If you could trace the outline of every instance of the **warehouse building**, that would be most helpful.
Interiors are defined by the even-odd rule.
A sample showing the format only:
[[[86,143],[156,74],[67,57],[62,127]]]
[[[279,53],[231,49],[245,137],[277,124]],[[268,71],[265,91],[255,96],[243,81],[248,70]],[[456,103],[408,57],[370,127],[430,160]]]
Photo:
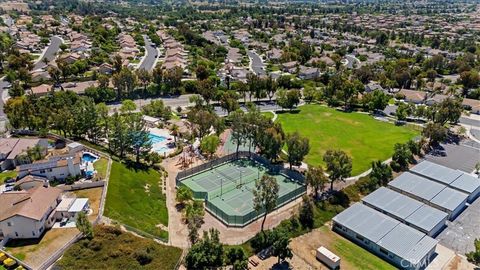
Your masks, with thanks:
[[[439,183],[409,172],[405,172],[388,184],[390,188],[400,193],[404,194],[447,213],[450,220],[452,220],[461,213],[466,206],[468,196],[467,194],[451,188]]]
[[[333,230],[344,236],[402,269],[421,269],[427,266],[435,251],[437,241],[429,236],[406,225],[397,220],[379,212],[361,203],[356,203],[333,218]]]
[[[413,167],[410,171],[413,173],[445,185],[449,187],[468,194],[468,202],[472,202],[479,197],[480,193],[480,179],[477,178],[471,175],[458,170],[454,170],[450,168],[433,163],[429,161],[424,161]]]
[[[387,188],[381,187],[362,199],[363,204],[368,206],[399,221],[412,227],[430,236],[435,236],[444,228],[448,215],[444,212],[397,192]]]

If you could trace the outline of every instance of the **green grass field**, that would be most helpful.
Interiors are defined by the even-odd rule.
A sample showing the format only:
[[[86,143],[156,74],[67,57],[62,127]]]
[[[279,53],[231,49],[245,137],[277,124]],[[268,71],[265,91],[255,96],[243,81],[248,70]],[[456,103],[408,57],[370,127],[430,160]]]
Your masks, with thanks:
[[[281,123],[283,128],[286,133],[291,133],[297,131],[302,135],[309,138],[311,149],[305,160],[308,164],[315,165],[323,165],[323,154],[330,149],[339,149],[345,151],[352,159],[353,167],[352,172],[352,176],[357,175],[369,169],[373,160],[387,160],[393,153],[393,147],[395,143],[403,143],[417,136],[420,132],[408,127],[402,127],[376,120],[369,115],[360,113],[347,113],[323,106],[317,105],[306,105],[299,107],[300,112],[287,112],[279,114],[277,120]]]
[[[0,173],[0,184],[5,182],[7,180],[11,178],[15,178],[17,176],[17,172],[16,170],[12,170],[10,171],[5,171]]]
[[[101,157],[100,159],[96,161],[93,165],[97,173],[100,178],[104,179],[106,176],[108,165],[108,159]]]
[[[105,209],[105,215],[115,220],[153,235],[164,238],[168,238],[168,232],[159,227],[168,225],[168,214],[166,206],[166,199],[161,190],[160,178],[160,174],[153,169],[138,169],[130,167],[122,163],[113,160],[108,187],[107,197]]]

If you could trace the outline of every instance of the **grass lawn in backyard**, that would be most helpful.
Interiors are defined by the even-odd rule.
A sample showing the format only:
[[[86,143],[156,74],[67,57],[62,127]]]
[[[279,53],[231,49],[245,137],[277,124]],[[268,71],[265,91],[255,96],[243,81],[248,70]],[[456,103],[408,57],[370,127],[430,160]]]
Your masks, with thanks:
[[[124,232],[118,228],[106,226],[96,226],[94,229],[94,236],[93,240],[83,239],[76,243],[68,249],[60,260],[55,264],[61,269],[150,269],[167,270],[174,269],[183,251],[179,248],[159,244],[151,239],[137,237],[130,233]]]
[[[0,184],[3,184],[7,179],[14,178],[17,176],[17,172],[14,170],[10,170],[12,171],[5,171],[0,173]]]
[[[269,119],[273,119],[274,117],[274,113],[269,111],[265,112],[260,113],[265,116]]]
[[[330,250],[341,258],[341,269],[384,270],[397,269],[387,262],[331,230],[326,226],[322,226],[322,227],[292,240],[290,246],[294,252],[296,254],[311,265],[320,267],[323,266],[315,257],[315,251],[318,247],[323,246]]]
[[[105,179],[107,171],[108,163],[108,159],[101,157],[100,159],[93,163],[94,169],[97,171],[98,177],[102,178],[100,179]]]
[[[105,215],[119,222],[159,237],[167,238],[168,234],[163,228],[168,225],[168,215],[165,196],[161,191],[160,173],[153,169],[149,168],[145,169],[127,165],[117,161],[113,161],[109,181],[105,209]]]
[[[367,114],[353,112],[349,113],[342,112],[325,106],[317,105],[306,105],[299,107],[299,111],[279,113],[276,121],[280,121],[285,132],[290,133],[297,131],[302,135],[309,138],[311,149],[305,160],[305,162],[311,165],[324,165],[323,158],[324,153],[330,149],[337,149],[345,151],[352,159],[352,176],[357,175],[367,170],[371,167],[371,162],[377,160],[386,160],[392,156],[395,143],[404,143],[420,134],[420,132],[410,127],[395,126],[393,124],[376,120],[371,116]]]

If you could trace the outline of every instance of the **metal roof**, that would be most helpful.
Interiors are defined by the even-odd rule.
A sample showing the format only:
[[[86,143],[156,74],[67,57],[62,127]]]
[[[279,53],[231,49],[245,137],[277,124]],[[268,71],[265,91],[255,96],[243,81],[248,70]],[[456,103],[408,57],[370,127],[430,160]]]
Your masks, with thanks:
[[[335,222],[364,237],[392,253],[415,264],[421,261],[436,245],[438,241],[394,219],[360,203],[356,203],[333,218]]]
[[[471,194],[475,191],[480,188],[480,179],[468,174],[463,173],[462,175],[450,184],[450,186],[457,189],[469,193],[467,194]]]
[[[407,222],[425,231],[430,232],[440,223],[444,223],[446,218],[447,218],[448,214],[442,211],[425,204],[422,205],[422,206],[404,220]]]
[[[423,205],[423,203],[404,195],[390,189],[384,187],[380,187],[380,188],[370,194],[362,199],[362,201],[377,208],[382,209],[382,211],[389,213],[394,216],[402,220],[404,220],[418,209]]]
[[[402,258],[405,259],[414,264],[419,262],[433,249],[434,249],[438,241],[404,224],[399,224],[387,234],[379,241],[378,240],[377,245]]]
[[[400,222],[377,211],[360,203],[355,203],[355,204],[341,212],[332,219],[334,221],[368,239],[373,242],[377,242],[396,226],[401,223]]]
[[[439,206],[449,210],[450,211],[452,211],[456,209],[463,204],[464,206],[468,196],[466,193],[455,190],[447,187],[443,190],[431,200],[429,201],[432,203]]]
[[[409,170],[412,172],[418,174],[439,182],[443,183],[447,185],[451,183],[460,176],[462,175],[462,172],[448,168],[444,166],[439,165],[429,161],[423,161]]]
[[[440,223],[444,222],[444,220],[448,215],[444,212],[420,202],[414,199],[385,187],[382,187],[363,198],[362,201],[367,204],[380,209],[383,213],[387,213],[395,217],[401,221],[407,222],[427,232],[429,232]]]
[[[432,199],[444,189],[447,187],[442,184],[435,182],[414,174],[407,172],[405,172],[399,176],[389,183],[389,186],[393,187],[411,194],[428,201]]]

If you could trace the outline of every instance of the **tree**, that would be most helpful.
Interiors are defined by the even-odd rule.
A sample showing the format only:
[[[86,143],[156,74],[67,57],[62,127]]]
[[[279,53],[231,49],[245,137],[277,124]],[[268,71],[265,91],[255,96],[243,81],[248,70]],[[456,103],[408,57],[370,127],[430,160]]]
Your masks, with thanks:
[[[375,91],[365,94],[363,98],[363,102],[370,111],[381,111],[385,109],[388,104],[389,100],[389,96],[382,91],[380,90],[373,90]]]
[[[290,110],[294,108],[300,101],[300,92],[297,90],[283,90],[283,89],[278,91],[277,100],[277,104],[283,109],[288,109]]]
[[[391,167],[387,164],[385,164],[380,161],[376,161],[372,162],[372,169],[370,175],[370,179],[375,182],[379,185],[384,186],[386,186],[390,180],[392,180],[393,176],[392,175],[392,171]]]
[[[25,91],[23,87],[20,83],[20,81],[16,80],[12,82],[11,86],[8,91],[10,97],[19,97],[24,95]]]
[[[304,228],[309,228],[309,229],[313,228],[314,224],[314,206],[312,201],[310,197],[304,194],[303,198],[303,202],[301,208],[300,207],[299,220],[300,222]]]
[[[196,69],[195,71],[197,79],[200,81],[205,80],[209,77],[209,70],[203,64],[199,64]]]
[[[251,129],[254,133],[253,141],[255,142],[260,151],[267,159],[272,160],[276,160],[281,151],[284,144],[285,139],[285,135],[281,126],[279,123],[274,123],[272,124],[270,120],[265,120],[264,118],[260,118],[263,123],[257,125],[255,129]],[[255,119],[257,121],[260,119]]]
[[[152,79],[152,77],[150,73],[146,70],[142,68],[142,69],[137,70],[136,75],[138,79],[143,87],[143,94],[146,92],[148,84],[149,84]]]
[[[279,195],[279,186],[277,182],[275,177],[264,174],[261,179],[258,179],[255,183],[255,189],[253,192],[254,197],[253,201],[254,205],[254,208],[257,213],[264,211],[264,215],[261,226],[261,231],[264,232],[264,224],[267,216],[270,212],[274,210],[277,204],[277,200]]]
[[[244,270],[248,268],[248,257],[243,248],[239,246],[234,246],[230,248],[229,248],[226,253],[226,263],[233,266],[233,270]]]
[[[112,125],[109,131],[110,131],[109,138],[109,147],[111,151],[118,154],[122,158],[124,157],[129,143],[128,130],[127,124],[122,116],[116,112],[112,115],[111,120]]]
[[[192,246],[185,258],[185,264],[188,270],[189,269],[201,270],[215,268],[222,266],[223,262],[223,258],[224,252],[223,245],[220,243],[218,230],[211,228],[208,232],[204,232],[203,238]]]
[[[246,118],[244,112],[241,110],[235,110],[230,116],[232,133],[231,134],[231,139],[236,145],[236,152],[238,156],[239,147],[247,142],[247,127]]]
[[[429,145],[431,146],[435,146],[439,144],[439,142],[444,141],[447,137],[447,129],[443,126],[441,124],[429,122],[424,128],[422,132],[422,136],[423,136],[429,140]]]
[[[463,111],[463,107],[460,99],[449,97],[439,102],[441,103],[436,104],[433,108],[435,112],[432,120],[436,123],[438,123],[443,126],[448,122],[456,123],[460,117]]]
[[[280,235],[278,239],[273,243],[272,248],[272,255],[278,257],[278,265],[282,262],[287,258],[292,258],[293,254],[289,246],[290,240],[287,234],[283,232],[280,232]]]
[[[78,213],[76,220],[76,227],[77,227],[79,231],[83,233],[83,237],[90,239],[93,238],[94,234],[93,230],[92,225],[88,219],[84,211],[82,211]]]
[[[230,115],[230,113],[238,109],[239,109],[238,98],[238,96],[236,92],[232,91],[226,91],[222,93],[220,99],[220,106],[227,111],[227,115]]]
[[[333,192],[333,186],[334,182],[338,181],[342,181],[346,178],[350,176],[352,168],[352,162],[350,157],[344,152],[340,150],[327,150],[323,157],[323,160],[326,164],[326,170],[329,176],[331,182],[331,186],[330,188]]]
[[[290,165],[290,169],[292,169],[292,165],[295,164],[300,164],[303,160],[303,159],[308,153],[310,149],[309,140],[305,137],[301,137],[299,133],[297,132],[292,133],[294,134],[288,134],[286,139],[286,143],[288,151],[288,161]]]
[[[311,186],[315,193],[315,198],[318,198],[319,192],[320,191],[322,191],[326,183],[328,183],[328,178],[325,174],[322,168],[323,167],[319,167],[309,166],[308,170],[306,174],[306,183]]]
[[[139,163],[141,157],[145,157],[152,149],[152,143],[148,133],[146,123],[140,114],[132,114],[127,116],[128,142],[129,150],[130,148],[132,153],[135,157],[136,163]]]
[[[131,93],[135,88],[137,84],[137,78],[133,72],[129,69],[125,67],[120,70],[120,72],[116,73],[112,76],[112,82],[115,87],[116,87],[117,91],[117,100],[119,100],[124,97]]]
[[[308,103],[310,103],[315,100],[318,96],[318,91],[313,87],[309,86],[305,86],[303,90],[303,96],[304,100]]]
[[[413,155],[410,150],[406,144],[402,144],[398,143],[394,145],[394,153],[392,157],[392,159],[391,166],[393,170],[398,171],[403,171],[407,169],[410,162],[413,161]]]
[[[398,121],[404,121],[408,118],[407,117],[413,113],[412,108],[409,104],[404,103],[400,103],[396,111],[396,116]]]
[[[120,111],[123,113],[131,113],[136,110],[136,105],[133,100],[127,99],[123,101],[122,102],[122,106],[121,104]]]
[[[211,135],[204,137],[201,141],[200,145],[200,149],[204,155],[205,154],[208,157],[212,157],[212,156],[216,151],[218,147],[220,144],[220,140],[218,136],[216,135]]]
[[[470,252],[466,254],[468,261],[477,265],[480,265],[480,239],[475,239],[474,242],[475,250]]]

